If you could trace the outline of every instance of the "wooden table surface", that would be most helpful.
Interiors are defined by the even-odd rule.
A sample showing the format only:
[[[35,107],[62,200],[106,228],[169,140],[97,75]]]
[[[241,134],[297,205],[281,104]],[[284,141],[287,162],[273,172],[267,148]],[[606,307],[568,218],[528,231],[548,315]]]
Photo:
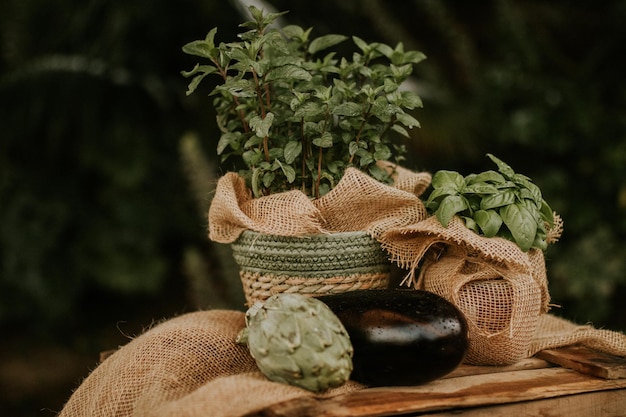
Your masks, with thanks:
[[[276,404],[249,417],[367,417],[392,416],[483,417],[509,416],[514,417],[626,417],[626,359],[591,351],[585,348],[572,347],[541,352],[537,357],[526,359],[512,366],[500,367],[486,367],[463,365],[444,378],[420,386],[368,388],[326,398],[307,397]]]

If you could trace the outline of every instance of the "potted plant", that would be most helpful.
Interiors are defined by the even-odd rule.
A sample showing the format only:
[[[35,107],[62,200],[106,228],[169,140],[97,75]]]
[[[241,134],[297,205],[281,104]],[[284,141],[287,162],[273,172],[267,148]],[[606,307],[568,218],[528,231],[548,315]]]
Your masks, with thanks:
[[[550,301],[544,255],[549,244],[557,241],[562,231],[562,222],[544,199],[540,188],[528,177],[514,171],[511,166],[492,155],[487,154],[498,169],[464,176],[455,171],[441,170],[432,176],[432,186],[424,201],[429,217],[413,225],[393,231],[386,235],[384,245],[404,266],[413,268],[405,281],[414,287],[436,293],[450,301],[460,309],[468,320],[470,342],[466,362],[481,365],[506,365],[527,357],[531,341],[538,325],[540,316],[548,311]]]
[[[394,48],[381,43],[368,43],[355,36],[351,37],[356,50],[348,57],[340,55],[341,46],[349,37],[334,34],[312,37],[312,30],[293,25],[278,29],[271,26],[282,13],[266,13],[250,5],[251,20],[240,25],[245,29],[234,42],[216,42],[217,28],[212,29],[203,40],[196,40],[185,45],[182,51],[205,60],[183,75],[191,78],[187,94],[193,93],[207,76],[215,76],[220,82],[211,92],[221,134],[216,148],[222,162],[231,161],[237,172],[229,172],[221,180],[209,212],[210,239],[231,244],[240,267],[248,302],[285,290],[293,291],[294,286],[307,282],[302,292],[316,292],[385,286],[388,280],[388,262],[371,233],[355,225],[338,225],[337,217],[362,218],[361,210],[371,211],[371,205],[364,198],[377,193],[361,189],[359,184],[372,181],[390,188],[402,175],[395,164],[403,159],[406,149],[398,138],[409,137],[408,130],[420,124],[409,112],[423,105],[417,93],[402,89],[401,84],[412,74],[413,66],[426,57],[418,51],[405,51],[401,42]],[[415,194],[428,185],[431,176],[424,174],[404,185],[412,194],[403,204],[410,213],[405,220],[410,222],[425,214]],[[329,202],[336,198],[346,200],[350,191],[359,193],[348,205],[333,210]],[[359,176],[358,184],[344,184],[347,174]],[[286,259],[276,254],[279,246],[292,253]],[[225,196],[231,196],[231,203],[223,203]],[[313,205],[302,212],[300,206]],[[321,263],[331,270],[321,270]]]

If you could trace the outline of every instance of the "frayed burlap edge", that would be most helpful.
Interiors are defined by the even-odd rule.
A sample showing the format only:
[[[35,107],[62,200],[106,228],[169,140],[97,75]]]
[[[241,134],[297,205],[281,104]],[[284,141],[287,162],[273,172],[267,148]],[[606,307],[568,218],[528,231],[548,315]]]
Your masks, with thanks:
[[[527,269],[531,267],[527,255],[513,242],[500,237],[487,238],[477,234],[465,226],[462,220],[458,217],[453,217],[447,227],[442,226],[435,216],[429,216],[423,220],[404,227],[392,228],[383,233],[380,239],[383,248],[391,254],[392,260],[404,269],[416,269],[428,250],[437,243],[467,247],[467,252],[474,252],[480,257],[493,262],[513,265],[513,269],[517,267]]]
[[[595,328],[591,325],[579,325],[565,319],[549,314],[544,314],[539,319],[537,330],[529,347],[528,356],[532,356],[542,350],[556,348],[573,345],[581,345],[596,350],[618,356],[626,357],[626,335],[620,332]]]
[[[246,187],[244,180],[235,173],[228,173],[219,179],[214,197],[208,213],[209,229],[209,239],[222,243],[233,243],[244,230],[249,230],[282,236],[303,236],[313,234],[356,231],[367,231],[374,239],[388,229],[413,224],[426,217],[426,210],[419,196],[430,185],[431,175],[427,173],[414,173],[401,167],[381,162],[380,166],[394,172],[395,185],[386,185],[355,168],[348,168],[340,181],[329,193],[318,199],[311,200],[301,191],[296,190],[254,198]]]

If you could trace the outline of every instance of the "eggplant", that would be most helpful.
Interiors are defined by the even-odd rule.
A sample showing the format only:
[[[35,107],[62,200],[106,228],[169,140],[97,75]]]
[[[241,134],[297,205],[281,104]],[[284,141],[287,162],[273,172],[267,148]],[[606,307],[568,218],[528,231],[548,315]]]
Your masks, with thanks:
[[[382,290],[358,290],[316,297],[327,305],[337,315],[349,334],[354,350],[352,379],[370,386],[384,386],[419,385],[439,378],[451,372],[463,361],[468,349],[468,330],[467,323],[463,315],[452,303],[434,293],[418,290],[384,289]]]

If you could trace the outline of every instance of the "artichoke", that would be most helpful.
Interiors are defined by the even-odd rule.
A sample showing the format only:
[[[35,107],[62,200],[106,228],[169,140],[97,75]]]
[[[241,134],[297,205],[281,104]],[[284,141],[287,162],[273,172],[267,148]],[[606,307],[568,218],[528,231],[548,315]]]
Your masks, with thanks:
[[[297,386],[315,392],[323,391],[329,388],[340,386],[348,380],[352,371],[352,360],[353,348],[348,335],[343,325],[327,305],[319,300],[298,294],[278,294],[269,298],[264,302],[256,302],[246,313],[246,328],[239,334],[238,343],[247,343],[251,354],[261,372],[270,380]]]

